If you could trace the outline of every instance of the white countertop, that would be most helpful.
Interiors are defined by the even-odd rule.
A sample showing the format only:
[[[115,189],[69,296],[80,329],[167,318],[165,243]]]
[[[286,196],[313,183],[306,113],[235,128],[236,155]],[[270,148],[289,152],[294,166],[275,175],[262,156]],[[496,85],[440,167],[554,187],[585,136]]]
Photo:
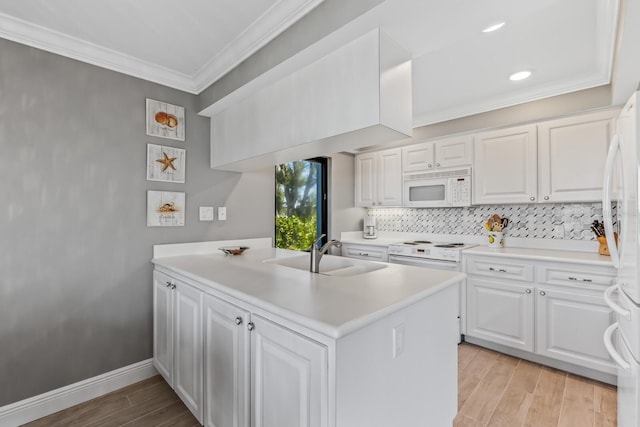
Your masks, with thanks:
[[[487,246],[476,246],[462,251],[463,255],[484,255],[499,256],[509,258],[531,259],[537,261],[566,262],[596,266],[613,267],[610,257],[598,254],[597,252],[589,252],[562,250],[505,247],[503,248],[491,248]]]
[[[241,256],[226,256],[220,253],[160,257],[152,260],[154,264],[265,310],[330,337],[338,338],[456,283],[463,279],[465,274],[392,264],[378,270],[352,276],[329,276],[263,262],[270,259],[306,254],[304,253],[272,248],[249,249]]]

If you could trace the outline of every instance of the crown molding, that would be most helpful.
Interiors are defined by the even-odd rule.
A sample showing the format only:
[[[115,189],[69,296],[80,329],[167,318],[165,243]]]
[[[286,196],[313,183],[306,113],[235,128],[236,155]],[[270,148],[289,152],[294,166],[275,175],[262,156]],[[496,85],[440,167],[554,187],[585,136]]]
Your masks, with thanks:
[[[205,89],[284,31],[325,0],[279,0],[274,5],[249,27],[245,30],[213,58],[208,61],[203,67],[194,74],[193,80],[198,93]]]
[[[221,52],[192,76],[146,61],[141,60],[114,50],[4,14],[0,14],[0,37],[19,43],[111,70],[194,94],[198,94],[241,62],[285,30],[324,0],[279,0],[237,37]]]

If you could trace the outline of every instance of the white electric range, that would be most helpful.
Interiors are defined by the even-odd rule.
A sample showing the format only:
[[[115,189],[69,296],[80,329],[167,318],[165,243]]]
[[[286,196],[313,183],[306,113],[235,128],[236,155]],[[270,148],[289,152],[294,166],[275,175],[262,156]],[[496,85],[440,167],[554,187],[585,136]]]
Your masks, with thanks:
[[[409,265],[455,271],[462,271],[461,254],[462,250],[476,246],[475,244],[456,243],[434,242],[423,240],[414,240],[395,243],[388,246],[389,260],[390,263]]]

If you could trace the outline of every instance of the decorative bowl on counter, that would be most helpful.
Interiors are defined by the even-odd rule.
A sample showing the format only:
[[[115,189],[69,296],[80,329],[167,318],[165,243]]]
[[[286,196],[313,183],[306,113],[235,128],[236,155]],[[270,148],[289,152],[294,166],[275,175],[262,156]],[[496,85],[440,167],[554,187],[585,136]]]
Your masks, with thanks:
[[[244,246],[230,246],[228,247],[223,247],[217,248],[220,250],[226,254],[224,255],[240,255],[246,250],[251,248]]]

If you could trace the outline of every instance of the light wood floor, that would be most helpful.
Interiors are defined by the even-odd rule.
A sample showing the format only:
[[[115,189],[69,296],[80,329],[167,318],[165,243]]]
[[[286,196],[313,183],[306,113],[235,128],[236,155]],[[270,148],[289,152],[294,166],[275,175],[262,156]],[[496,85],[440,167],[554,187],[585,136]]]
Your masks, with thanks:
[[[459,412],[454,422],[454,427],[516,427],[520,426],[543,427],[616,427],[616,391],[614,387],[468,344],[460,344],[458,355],[459,374],[458,403]],[[186,427],[199,426],[197,421],[159,375],[28,424],[29,427],[116,426],[147,426]]]
[[[475,427],[479,426],[504,427],[530,426],[535,427],[617,427],[617,396],[615,387],[509,356],[468,344],[463,344],[459,346],[458,358],[459,374],[458,397],[458,414],[454,422],[454,427]]]

